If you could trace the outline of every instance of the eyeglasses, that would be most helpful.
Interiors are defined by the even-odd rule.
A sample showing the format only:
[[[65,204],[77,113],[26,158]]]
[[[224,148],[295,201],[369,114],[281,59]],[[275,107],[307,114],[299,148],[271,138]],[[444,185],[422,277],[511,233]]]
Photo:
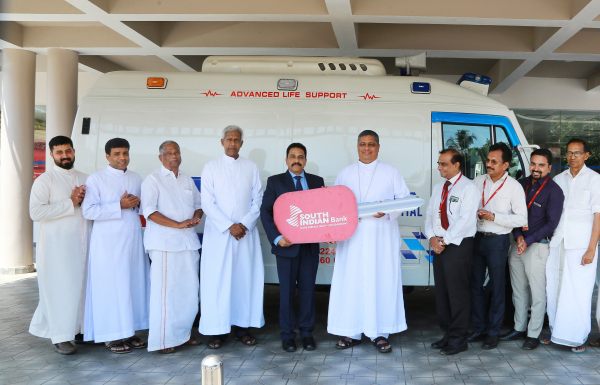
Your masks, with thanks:
[[[572,157],[574,156],[578,158],[585,154],[584,152],[578,151],[574,152],[570,151],[565,153],[566,157]]]

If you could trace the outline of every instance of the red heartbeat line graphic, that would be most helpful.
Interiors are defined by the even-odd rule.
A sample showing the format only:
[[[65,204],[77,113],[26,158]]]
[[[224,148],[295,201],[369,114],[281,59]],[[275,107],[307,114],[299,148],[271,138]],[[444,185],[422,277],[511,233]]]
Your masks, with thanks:
[[[369,93],[368,93],[364,96],[357,96],[363,98],[365,100],[367,100],[367,98],[370,100],[372,100],[376,98],[381,98],[374,95],[369,95]]]
[[[204,93],[200,93],[200,94],[204,94],[207,98],[209,96],[215,97],[213,96],[219,96],[223,94],[219,94],[215,92],[216,93],[211,92],[211,90],[208,90],[210,91]]]

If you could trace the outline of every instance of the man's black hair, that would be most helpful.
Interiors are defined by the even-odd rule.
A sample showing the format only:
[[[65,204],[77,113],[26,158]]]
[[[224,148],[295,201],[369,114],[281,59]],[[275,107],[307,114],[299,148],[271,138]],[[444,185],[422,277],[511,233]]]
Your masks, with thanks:
[[[307,152],[306,148],[303,144],[299,143],[291,143],[287,148],[286,153],[286,157],[288,157],[289,153],[292,148],[298,148],[303,149],[305,158],[307,157]]]
[[[502,153],[502,159],[503,163],[510,163],[512,159],[512,152],[510,148],[503,142],[499,142],[499,143],[494,144],[489,148],[489,152],[496,151],[500,150]]]
[[[531,158],[532,160],[533,156],[542,156],[546,157],[547,161],[549,165],[552,165],[553,160],[553,156],[551,151],[547,149],[537,149],[531,153]]]
[[[364,130],[358,135],[358,139],[357,144],[361,143],[360,142],[360,139],[365,136],[373,136],[377,144],[379,145],[379,136],[375,131],[371,130]]]
[[[115,138],[108,140],[105,146],[105,154],[110,155],[112,149],[115,148],[127,148],[129,151],[130,147],[129,143],[126,139],[120,138]]]
[[[464,158],[462,154],[458,151],[456,149],[448,148],[448,149],[441,150],[439,154],[442,155],[449,153],[452,155],[451,159],[451,163],[456,165],[457,161],[461,166],[461,168],[464,164]]]
[[[65,145],[70,145],[72,149],[73,148],[73,144],[72,140],[68,137],[64,136],[55,136],[50,140],[48,145],[51,152],[53,152],[54,147],[56,146]]]
[[[583,145],[584,149],[584,153],[588,153],[589,151],[588,145],[586,141],[582,139],[578,138],[572,138],[567,144],[566,149],[568,149],[568,146],[573,143],[579,143]]]

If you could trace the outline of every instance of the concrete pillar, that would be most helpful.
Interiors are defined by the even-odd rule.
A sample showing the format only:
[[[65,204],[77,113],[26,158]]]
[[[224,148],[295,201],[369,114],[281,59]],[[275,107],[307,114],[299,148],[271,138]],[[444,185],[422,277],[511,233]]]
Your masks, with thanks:
[[[0,250],[0,274],[16,274],[33,272],[33,224],[29,214],[29,199],[33,178],[34,123],[36,54],[25,50],[4,48],[2,58],[2,114],[0,174]]]
[[[60,135],[71,137],[72,130],[77,110],[78,84],[78,52],[66,49],[56,48],[50,48],[47,52],[47,85],[46,118],[46,145],[55,136]],[[46,171],[50,170],[54,166],[54,162],[48,150],[46,151]]]

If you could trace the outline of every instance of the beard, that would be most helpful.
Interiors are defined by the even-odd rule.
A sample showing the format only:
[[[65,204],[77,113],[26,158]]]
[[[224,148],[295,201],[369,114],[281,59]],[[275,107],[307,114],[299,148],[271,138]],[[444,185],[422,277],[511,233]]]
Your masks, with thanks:
[[[72,168],[73,168],[74,163],[75,159],[74,157],[72,160],[67,158],[63,158],[58,161],[55,159],[54,161],[56,166],[68,170]],[[63,160],[69,160],[69,162],[65,163],[63,163]]]

